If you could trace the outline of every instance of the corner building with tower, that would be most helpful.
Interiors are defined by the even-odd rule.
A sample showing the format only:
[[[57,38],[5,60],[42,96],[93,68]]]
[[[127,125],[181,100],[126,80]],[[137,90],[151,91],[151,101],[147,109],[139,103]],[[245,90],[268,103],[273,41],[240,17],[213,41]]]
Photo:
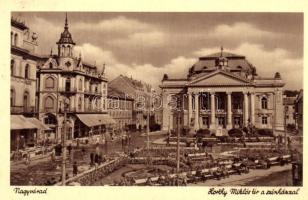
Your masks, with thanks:
[[[222,47],[220,52],[202,57],[188,70],[188,74],[186,78],[171,78],[165,73],[161,84],[163,103],[163,130],[177,129],[178,123],[181,129],[188,129],[192,132],[201,129],[209,129],[217,135],[223,135],[227,134],[228,130],[235,128],[241,128],[253,126],[260,129],[271,129],[276,133],[284,130],[283,105],[283,86],[285,85],[278,71],[271,77],[262,77],[258,76],[256,69],[244,56],[225,52]]]
[[[38,86],[37,91],[38,116],[41,121],[51,129],[50,133],[55,133],[53,137],[59,141],[64,125],[64,111],[67,115],[66,128],[66,138],[70,139],[90,136],[104,132],[108,126],[116,122],[107,114],[107,79],[104,73],[104,69],[99,73],[97,66],[86,63],[82,60],[81,55],[77,56],[73,55],[75,43],[69,30],[67,17],[66,16],[64,30],[61,34],[57,43],[58,49],[57,55],[51,52],[49,56],[42,56],[38,62],[37,81]]]

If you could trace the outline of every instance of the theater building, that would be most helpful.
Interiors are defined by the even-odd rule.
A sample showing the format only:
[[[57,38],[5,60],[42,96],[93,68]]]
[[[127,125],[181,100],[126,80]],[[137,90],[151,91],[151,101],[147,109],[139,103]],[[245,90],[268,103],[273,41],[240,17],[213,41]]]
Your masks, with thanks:
[[[222,47],[221,52],[205,56],[200,58],[188,71],[187,77],[183,78],[171,78],[165,73],[161,84],[163,103],[163,130],[176,129],[178,119],[181,128],[186,128],[192,131],[200,129],[210,129],[218,135],[222,135],[227,134],[227,131],[233,128],[243,128],[249,125],[264,129],[272,129],[279,132],[284,129],[284,119],[282,94],[284,84],[279,73],[275,73],[272,77],[261,77],[257,75],[256,68],[247,60],[245,56],[224,52]]]
[[[42,57],[39,63],[38,80],[38,102],[38,107],[39,119],[47,125],[52,131],[50,136],[57,140],[61,139],[60,135],[64,130],[64,114],[67,113],[66,129],[67,139],[79,138],[101,133],[105,131],[107,126],[116,122],[107,114],[107,80],[104,73],[104,69],[99,72],[97,66],[89,64],[82,60],[81,56],[74,56],[74,49],[75,43],[69,30],[67,18],[66,16],[64,31],[61,34],[57,43],[58,49],[57,55],[51,52],[49,56]]]

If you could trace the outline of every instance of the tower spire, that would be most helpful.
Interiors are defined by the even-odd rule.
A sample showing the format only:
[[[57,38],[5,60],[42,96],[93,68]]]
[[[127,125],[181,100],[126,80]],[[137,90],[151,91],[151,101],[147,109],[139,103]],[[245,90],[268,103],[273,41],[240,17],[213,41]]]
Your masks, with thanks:
[[[221,58],[223,54],[223,50],[224,50],[222,45],[221,48]]]
[[[65,24],[65,29],[68,29],[68,24],[67,13],[66,11]]]

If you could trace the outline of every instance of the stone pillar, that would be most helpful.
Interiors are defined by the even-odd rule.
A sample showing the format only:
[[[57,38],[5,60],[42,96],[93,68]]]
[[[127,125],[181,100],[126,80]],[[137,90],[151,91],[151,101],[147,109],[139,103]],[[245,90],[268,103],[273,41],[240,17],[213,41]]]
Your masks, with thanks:
[[[192,94],[190,91],[188,94],[188,127],[192,126],[191,125],[192,110]]]
[[[255,123],[255,98],[254,93],[252,93],[250,94],[251,100],[251,118],[250,116],[251,124],[254,125]]]
[[[214,129],[216,128],[215,119],[215,92],[212,92],[210,93],[211,97],[211,120],[210,129]]]
[[[199,95],[197,92],[195,95],[194,93],[195,101],[195,116],[194,125],[194,129],[197,130],[199,129]]]
[[[227,92],[227,129],[231,129],[232,127],[232,112],[231,107],[232,103],[231,92]]]
[[[248,110],[248,99],[247,92],[243,92],[244,96],[244,126],[247,126],[248,124],[248,117],[249,119]]]

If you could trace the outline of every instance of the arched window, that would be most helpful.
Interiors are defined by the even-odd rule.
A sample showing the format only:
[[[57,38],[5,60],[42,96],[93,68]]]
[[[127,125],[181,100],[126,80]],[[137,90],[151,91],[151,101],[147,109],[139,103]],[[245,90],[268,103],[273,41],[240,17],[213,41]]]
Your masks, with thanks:
[[[261,102],[261,108],[263,109],[267,109],[268,108],[268,104],[267,99],[266,97],[262,97]]]
[[[30,68],[29,64],[26,64],[25,69],[25,79],[29,79],[30,75],[29,77]]]
[[[15,62],[12,58],[11,60],[11,76],[14,76],[15,74]]]
[[[15,106],[15,90],[13,89],[11,89],[10,94],[10,104],[11,106]]]
[[[14,36],[14,41],[13,45],[17,46],[18,42],[18,34],[16,32]]]
[[[50,61],[49,65],[49,69],[52,69],[53,67],[53,65]]]
[[[13,45],[13,32],[11,32],[11,45]]]
[[[29,94],[27,91],[24,93],[23,100],[23,104],[24,112],[27,112],[28,111],[29,103]]]
[[[54,110],[54,99],[52,97],[48,96],[49,97],[46,97],[44,105],[45,109],[46,112],[50,112]]]
[[[82,83],[83,84],[81,77],[79,80],[79,89],[81,92],[82,89],[82,85],[83,87]]]
[[[61,56],[64,56],[64,53],[65,47],[66,46],[62,45],[61,54]]]
[[[79,97],[78,104],[78,110],[80,111],[82,108],[82,99],[83,98]]]
[[[44,123],[47,124],[55,124],[53,125],[57,124],[57,120],[55,116],[51,114],[47,114],[46,118],[44,119]]]
[[[47,79],[46,77],[45,84],[45,88],[51,89],[49,88],[54,88],[54,79],[52,77],[48,77]]]
[[[67,78],[65,84],[65,91],[70,91],[71,86],[71,82],[70,78]]]

